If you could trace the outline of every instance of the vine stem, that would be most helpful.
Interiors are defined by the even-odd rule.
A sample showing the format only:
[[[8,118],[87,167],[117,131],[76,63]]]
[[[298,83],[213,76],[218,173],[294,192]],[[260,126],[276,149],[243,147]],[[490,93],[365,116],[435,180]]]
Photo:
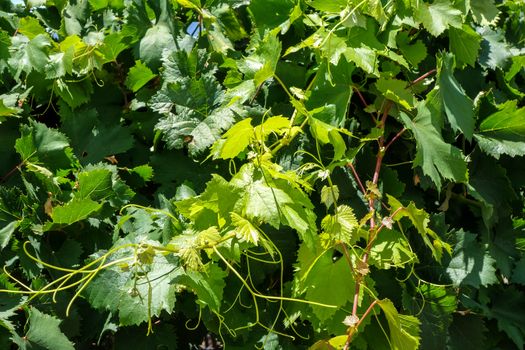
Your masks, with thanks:
[[[14,167],[7,173],[2,177],[0,179],[0,183],[3,183],[18,170],[23,166],[25,162],[22,162],[20,163]]]
[[[18,170],[20,170],[36,152],[37,151],[34,151],[25,159],[13,168],[6,174],[2,177],[0,179],[0,183],[3,183]]]
[[[380,171],[382,163],[386,150],[405,132],[406,128],[404,128],[397,133],[390,142],[385,145],[384,129],[387,117],[394,102],[387,100],[382,113],[381,118],[377,127],[383,130],[383,135],[379,138],[378,143],[379,148],[377,153],[375,166],[372,181],[372,185],[377,185],[379,178]],[[383,222],[380,227],[376,230],[375,216],[373,214],[370,219],[370,234],[367,246],[361,260],[363,264],[367,265],[369,256],[372,246],[372,244],[380,230],[384,227]],[[363,275],[356,274],[356,282],[353,300],[352,316],[357,318],[357,311],[361,286],[363,282]],[[436,73],[436,69],[432,69],[414,80],[406,87],[408,88],[419,83],[432,74]],[[346,164],[352,171],[363,193],[367,193],[352,163]],[[352,336],[362,320],[360,320],[350,331],[344,349],[348,349]],[[372,196],[368,200],[369,210],[369,214],[375,211],[376,198]],[[376,303],[377,299],[369,305],[362,318],[366,317]],[[393,217],[400,209],[399,207],[390,217]]]
[[[379,149],[377,154],[375,167],[372,182],[375,185],[377,185],[379,177],[380,170],[385,151],[384,143],[385,141],[384,135],[379,138]],[[357,275],[355,288],[353,302],[352,312],[352,316],[357,317],[357,311],[362,281],[362,275]],[[385,105],[381,119],[379,123],[379,128],[384,129],[385,124],[391,107],[393,102],[389,101]],[[369,198],[369,212],[374,212],[375,203],[376,201],[374,197]],[[370,249],[367,249],[363,255],[361,260],[364,264],[368,263]],[[373,215],[370,219],[370,232],[373,232],[375,228],[375,219]]]
[[[385,152],[402,134],[407,130],[406,128],[402,128],[392,139],[390,142],[389,141],[385,147]]]
[[[361,93],[358,88],[354,86],[353,88],[354,92],[356,92],[363,105],[366,107],[368,107],[368,104],[364,98],[364,97]]]
[[[385,226],[385,224],[381,222],[381,226],[379,226],[375,233],[375,234],[370,237],[369,242],[365,250],[366,253],[369,254],[372,247],[373,242],[380,232]],[[394,211],[388,218],[391,219],[401,210],[405,208],[404,207],[400,207]]]
[[[372,310],[374,306],[379,302],[376,298],[369,306],[365,312],[354,327],[353,326],[351,330],[349,333],[346,341],[343,350],[348,350],[349,347],[352,339],[352,337],[355,332],[358,328],[362,322],[368,315]]]
[[[348,163],[347,166],[348,167],[351,169],[355,179],[359,186],[364,196],[366,194],[366,190],[363,185],[361,180],[353,164],[352,163]]]
[[[417,78],[408,85],[408,87],[410,87],[417,84],[428,77],[429,76],[435,73],[436,73],[437,70],[435,69],[433,69],[429,71]]]
[[[368,106],[368,102],[367,104],[366,100],[359,89],[357,87],[353,86],[353,90],[358,96],[360,100],[366,109]],[[374,123],[377,123],[377,121],[373,113],[370,113],[370,115]]]

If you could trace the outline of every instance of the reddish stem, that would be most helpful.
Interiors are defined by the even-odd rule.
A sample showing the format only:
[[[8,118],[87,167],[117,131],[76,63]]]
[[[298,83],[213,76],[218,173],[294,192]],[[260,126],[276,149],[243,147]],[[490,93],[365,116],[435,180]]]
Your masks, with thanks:
[[[353,90],[356,92],[365,108],[368,107],[368,104],[364,98],[364,97],[358,89],[357,89],[354,85]]]
[[[402,128],[392,139],[385,147],[385,152],[402,134],[407,130],[406,128]]]
[[[358,96],[362,103],[365,107],[365,108],[368,107],[368,103],[366,101],[364,97],[360,91],[357,87],[353,86],[353,90]],[[375,118],[373,114],[370,114],[374,123],[377,123],[377,119]]]
[[[370,237],[369,242],[366,248],[365,249],[365,254],[369,254],[372,247],[372,244],[373,242],[380,232],[385,226],[383,222],[382,221],[381,226],[380,225],[374,235]],[[391,219],[401,210],[405,208],[404,207],[400,207],[394,211],[388,218]]]
[[[8,178],[14,174],[16,170],[18,170],[23,166],[25,162],[23,162],[17,165],[7,173],[1,178],[0,179],[0,183],[4,183]]]
[[[359,299],[360,287],[362,282],[361,280],[361,276],[359,276],[356,278],[356,282],[354,296],[353,301],[352,314],[353,316],[357,316],[357,308]]]
[[[375,168],[372,182],[375,186],[378,182],[381,165],[384,155],[384,143],[385,139],[382,135],[379,140],[379,149],[377,155]],[[353,304],[352,313],[353,316],[357,316],[357,312],[359,296],[360,292],[362,281],[360,276],[356,281]],[[384,128],[385,123],[388,116],[389,111],[392,105],[392,101],[388,101],[385,106],[381,120],[379,124],[379,128]],[[374,211],[375,203],[375,198],[371,197],[369,200],[369,211],[372,212]],[[369,256],[369,250],[366,250],[361,259],[363,263],[367,264]],[[375,219],[373,215],[370,219],[370,232],[374,231],[375,225]]]
[[[366,194],[366,190],[363,185],[361,180],[355,168],[352,163],[348,163],[347,166],[348,167],[351,169],[355,179],[359,186],[364,196]]]
[[[378,141],[379,145],[372,182],[375,186],[378,183],[381,166],[386,149],[396,140],[400,137],[405,130],[403,129],[385,146],[385,140],[384,136],[381,136]],[[352,316],[357,317],[357,312],[359,297],[362,282],[362,276],[358,275],[356,279],[356,283],[353,301]],[[369,237],[369,241],[361,260],[365,264],[367,264],[372,244],[376,237],[378,232],[384,227],[383,223],[376,232]],[[388,100],[385,105],[381,119],[377,126],[379,128],[384,130],[386,121],[391,107],[392,107],[392,101]],[[433,69],[419,77],[410,83],[408,87],[412,86],[420,82],[430,75],[435,73],[437,69]],[[350,331],[344,349],[348,349],[353,334],[359,325],[361,321],[360,319],[354,328]],[[366,192],[352,164],[347,164],[352,170],[356,179],[360,185],[362,191],[366,194]],[[369,212],[374,212],[374,210],[376,199],[372,197],[368,201],[369,207]],[[373,233],[376,225],[374,215],[370,219],[370,232]],[[370,312],[377,301],[374,301],[368,308],[364,314],[363,319]],[[391,216],[395,215],[399,209],[398,208]]]
[[[436,69],[433,69],[422,75],[413,81],[407,86],[410,87],[420,82],[425,79],[429,76],[435,73],[436,73]]]
[[[351,330],[345,343],[344,350],[346,350],[349,348],[351,341],[353,335],[358,328],[362,322],[368,315],[372,310],[374,306],[378,303],[378,300],[374,300],[369,306],[365,312],[359,320],[353,329]]]
[[[386,103],[381,119],[380,124],[377,126],[380,128],[384,128],[385,123],[388,116],[389,111],[392,106],[392,102],[388,100]]]

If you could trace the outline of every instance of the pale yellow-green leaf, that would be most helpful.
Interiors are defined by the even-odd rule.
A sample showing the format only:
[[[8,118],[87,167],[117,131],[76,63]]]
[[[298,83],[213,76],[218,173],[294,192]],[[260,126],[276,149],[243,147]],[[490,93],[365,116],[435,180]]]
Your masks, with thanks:
[[[254,225],[248,220],[233,212],[232,211],[231,216],[232,222],[235,227],[235,232],[238,238],[244,241],[252,243],[257,246],[260,238],[260,233],[256,226]]]
[[[337,207],[337,212],[333,215],[329,214],[321,221],[321,226],[328,241],[324,240],[325,246],[330,244],[330,242],[342,242],[347,244],[351,244],[357,239],[354,234],[359,225],[352,208],[346,205],[341,205]]]
[[[200,6],[200,1],[198,0],[176,0],[178,4],[179,4],[184,7],[192,9],[199,10]]]
[[[321,202],[326,205],[327,208],[329,208],[336,203],[339,197],[339,189],[337,185],[332,185],[334,186],[324,186],[321,190]]]
[[[275,116],[267,119],[262,124],[255,127],[255,138],[260,141],[264,141],[268,135],[274,133],[281,134],[290,127],[290,120],[282,116]]]
[[[239,122],[230,128],[223,136],[224,141],[217,143],[213,146],[214,151],[218,150],[220,158],[225,159],[229,159],[234,158],[237,156],[247,148],[253,138],[254,134],[254,130],[251,124],[251,118],[247,118]],[[220,150],[217,149],[220,147]]]

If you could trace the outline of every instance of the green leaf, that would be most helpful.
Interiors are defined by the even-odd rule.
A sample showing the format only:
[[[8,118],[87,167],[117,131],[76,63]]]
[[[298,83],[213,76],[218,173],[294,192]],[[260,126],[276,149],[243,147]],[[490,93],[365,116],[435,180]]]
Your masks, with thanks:
[[[272,78],[275,72],[280,55],[282,46],[275,33],[268,33],[263,39],[255,42],[255,49],[253,53],[244,59],[237,62],[237,65],[240,71],[244,74],[246,79],[253,79],[256,86],[258,86],[268,79]]]
[[[517,108],[517,101],[513,101],[508,101],[498,106],[499,111],[490,115],[481,122],[479,129],[479,133],[475,133],[475,137],[478,142],[481,149],[488,154],[498,159],[504,154],[508,155],[512,157],[525,155],[525,118],[523,118],[525,111],[525,107]]]
[[[516,264],[513,271],[512,275],[512,279],[511,279],[513,283],[518,283],[522,285],[525,285],[525,258],[522,257]]]
[[[276,228],[283,224],[295,229],[303,240],[311,247],[313,246],[313,240],[316,233],[315,214],[313,211],[313,206],[309,199],[301,189],[297,186],[292,186],[288,180],[276,178],[279,173],[274,171],[274,177],[269,173],[264,176],[257,172],[253,164],[245,164],[234,177],[230,183],[244,192],[243,196],[235,203],[235,211],[255,223],[265,222]]]
[[[407,82],[400,80],[392,78],[384,78],[382,75],[376,83],[377,89],[382,93],[384,97],[398,104],[407,109],[412,109],[416,102],[414,95],[407,90]]]
[[[71,108],[75,108],[80,106],[88,102],[93,91],[93,87],[90,80],[74,81],[65,81],[61,79],[56,79],[56,85],[53,86],[53,91],[67,103]]]
[[[88,198],[83,199],[74,199],[64,205],[54,207],[53,211],[51,216],[53,220],[53,224],[70,225],[74,223],[85,219],[89,217],[95,213],[102,208],[102,204],[94,201]],[[52,226],[48,228],[52,230]]]
[[[299,236],[309,247],[313,247],[313,242],[317,233],[316,216],[313,210],[313,206],[304,194],[296,190],[290,189],[288,194],[292,201],[281,207],[283,217],[282,219],[282,223],[294,229],[298,232]]]
[[[339,205],[334,215],[329,214],[322,219],[321,226],[323,230],[323,235],[327,235],[329,240],[336,243],[342,242],[349,245],[354,244],[357,240],[356,230],[359,225],[352,208],[346,205]]]
[[[261,337],[257,342],[257,346],[262,350],[283,350],[283,348],[281,344],[280,345],[279,336],[275,333],[269,332],[269,333]]]
[[[329,113],[324,113],[322,117],[318,115],[315,117],[322,120],[322,121],[335,127],[343,127],[345,122],[350,99],[352,96],[352,87],[353,82],[351,77],[354,70],[353,66],[342,62],[337,65],[332,65],[328,63],[322,63],[319,68],[315,76],[311,89],[311,94],[305,102],[305,107],[309,110],[314,110],[318,108],[325,107],[325,111],[329,111]],[[328,108],[333,105],[335,110]]]
[[[3,100],[0,100],[0,122],[7,120],[3,117],[14,116],[18,112],[17,109],[12,108],[5,106]]]
[[[135,92],[141,88],[152,79],[157,76],[145,65],[140,61],[136,61],[134,66],[130,69],[125,83],[128,88]]]
[[[83,2],[66,3],[64,7],[63,18],[64,23],[63,25],[67,35],[71,35],[73,34],[80,35],[82,31],[83,27],[91,13],[88,1],[81,1]]]
[[[321,191],[321,202],[327,206],[328,210],[331,206],[336,204],[339,197],[339,189],[337,185],[329,186],[324,185]]]
[[[347,262],[344,258],[333,261],[330,250],[316,259],[317,255],[303,244],[299,250],[296,268],[299,274],[295,279],[299,278],[296,282],[297,293],[301,294],[305,293],[306,300],[342,307],[352,300],[355,285],[353,278],[341,278],[341,276],[348,276],[350,269]],[[312,305],[310,307],[314,315],[322,322],[329,320],[336,312],[338,309]],[[334,279],[339,280],[338,284],[330,284],[325,282]]]
[[[130,269],[122,269],[117,264],[98,273],[85,289],[86,298],[94,308],[106,310],[118,314],[121,325],[136,325],[146,321],[149,317],[158,316],[163,310],[170,314],[173,310],[176,297],[176,286],[171,282],[184,272],[170,257],[155,255],[152,263],[143,269],[143,274],[136,274]],[[124,249],[111,257],[108,261],[128,256],[133,256],[133,251],[129,249]],[[116,243],[117,246],[130,242],[125,240]],[[144,236],[135,238],[144,242]]]
[[[476,240],[476,235],[468,232],[460,231],[456,233],[457,245],[455,245],[451,260],[446,270],[454,285],[454,286],[465,285],[470,285],[477,288],[481,285],[486,286],[492,284],[497,283],[496,270],[494,267],[495,260],[488,254],[487,250],[480,245]]]
[[[71,144],[78,158],[82,164],[94,163],[102,161],[108,156],[114,156],[128,151],[133,145],[134,141],[129,128],[120,125],[116,123],[110,123],[102,120],[95,109],[89,109],[78,111],[74,111],[62,104],[60,112],[62,123],[62,129],[68,136],[71,140]]]
[[[455,293],[452,289],[436,285],[428,284],[421,284],[414,293],[410,295],[404,291],[403,296],[403,306],[412,314],[417,314],[421,324],[421,347],[430,350],[434,349],[439,350],[446,348],[447,336],[449,332],[449,326],[452,321],[452,315],[456,312],[457,301]]]
[[[49,62],[47,63],[45,68],[46,78],[50,79],[54,79],[62,77],[67,74],[71,74],[73,70],[73,64],[74,54],[73,50],[67,50],[66,52],[62,52],[49,55]]]
[[[225,286],[224,278],[227,276],[227,272],[223,270],[218,266],[213,264],[209,264],[204,267],[204,272],[191,271],[187,271],[186,274],[180,275],[176,280],[177,283],[181,283],[191,288],[198,298],[198,303],[201,307],[208,306],[212,311],[219,312],[221,306],[223,295],[223,290]]]
[[[62,332],[59,327],[61,322],[58,318],[43,313],[34,308],[30,309],[29,324],[29,328],[24,337],[19,337],[17,336],[13,338],[14,342],[23,350],[29,349],[40,348],[51,350],[74,350],[74,345]]]
[[[310,125],[310,129],[312,134],[315,138],[318,141],[322,144],[330,144],[334,149],[334,153],[333,160],[336,161],[341,159],[344,154],[346,150],[346,145],[340,133],[343,129],[339,129],[316,118],[317,117],[323,117],[323,113],[315,113],[314,116],[308,119]],[[334,108],[330,108],[327,112],[330,112]],[[326,108],[322,108],[324,109],[320,112],[324,112]]]
[[[485,347],[487,343],[487,340],[485,334],[487,331],[483,318],[476,315],[461,315],[457,313],[453,315],[453,320],[449,328],[448,348],[452,350],[468,350],[481,349]]]
[[[448,0],[437,0],[431,4],[420,2],[416,10],[415,15],[416,19],[421,22],[426,29],[434,36],[438,36],[451,26],[454,27],[460,28],[462,24],[461,11],[453,7],[452,3]]]
[[[23,159],[29,159],[34,154],[36,154],[44,156],[50,153],[59,152],[63,151],[69,144],[68,139],[61,133],[42,124],[43,123],[34,122],[29,126],[24,126],[22,129],[22,137],[16,141],[17,150]]]
[[[495,24],[498,18],[500,12],[495,4],[494,0],[477,0],[470,3],[472,14],[476,22],[483,26],[486,26]]]
[[[33,70],[40,72],[44,71],[48,58],[46,47],[52,46],[48,36],[43,34],[40,34],[30,40],[26,37],[21,35],[13,37],[13,43],[12,47],[14,51],[8,63],[13,67],[17,67],[14,77],[17,80],[23,71],[29,74]]]
[[[400,50],[403,55],[407,61],[414,66],[418,66],[427,56],[427,48],[422,40],[417,40],[411,44],[408,33],[404,32],[399,32],[396,38]]]
[[[451,125],[454,130],[463,132],[468,140],[472,139],[474,128],[474,118],[473,103],[453,75],[454,65],[455,65],[454,56],[449,54],[442,57],[438,80],[441,95],[443,100],[443,104],[446,114]]]
[[[201,5],[199,0],[177,0],[177,4],[178,3],[184,7],[193,9],[198,10],[199,10]]]
[[[381,269],[389,269],[392,267],[402,267],[407,264],[412,262],[417,261],[417,257],[410,249],[410,245],[406,238],[401,233],[397,231],[384,228],[374,241],[374,243],[370,251],[370,258],[369,263]]]
[[[220,143],[220,149],[219,154],[220,158],[225,159],[230,159],[236,157],[248,147],[254,136],[254,129],[251,123],[251,118],[247,118],[237,123],[230,128],[223,136],[224,141]]]
[[[428,227],[430,221],[430,217],[428,213],[426,213],[424,209],[418,209],[412,201],[408,206],[404,207],[397,199],[387,194],[388,202],[391,207],[392,212],[397,212],[391,219],[397,221],[403,217],[408,217],[423,239],[428,248],[430,248],[434,257],[437,261],[441,260],[444,250],[450,253],[450,246],[441,240],[437,233]]]
[[[280,27],[282,31],[286,31],[289,26],[289,20],[295,4],[293,0],[251,0],[248,8],[252,16],[256,26],[260,31],[264,31],[265,28],[272,29]],[[268,16],[269,12],[273,15]]]
[[[117,62],[117,58],[120,53],[129,47],[129,38],[123,35],[122,32],[114,32],[104,37],[104,44],[97,49],[104,58],[106,62]]]
[[[234,105],[221,105],[224,101],[224,93],[211,71],[209,74],[204,74],[197,79],[185,80],[179,79],[173,83],[169,83],[152,98],[152,109],[167,115],[156,124],[156,129],[163,133],[163,137],[169,148],[183,148],[186,144],[192,156],[202,152],[219,138],[222,131],[230,127],[243,112]],[[171,76],[172,72],[166,69],[166,73]]]
[[[140,165],[128,170],[131,172],[137,174],[138,176],[142,178],[142,180],[146,182],[151,181],[154,175],[154,170],[150,165],[146,164],[144,165]]]
[[[75,196],[81,199],[91,199],[95,201],[103,200],[113,194],[112,183],[112,173],[109,169],[101,168],[96,168],[81,172],[78,176],[78,191]]]
[[[239,201],[242,188],[236,187],[234,181],[230,184],[223,178],[214,173],[211,180],[207,182],[205,191],[198,196],[189,198],[176,202],[175,204],[180,213],[193,221],[196,229],[203,230],[212,226],[222,227],[230,221],[231,217],[230,213],[234,210],[235,205]]]
[[[150,67],[156,69],[160,66],[162,54],[164,49],[170,49],[177,46],[168,26],[161,24],[157,24],[148,29],[146,33],[140,42],[139,53],[140,59]]]
[[[390,331],[390,341],[391,349],[396,350],[415,350],[419,348],[420,339],[419,335],[420,329],[419,327],[420,323],[416,317],[403,315],[399,314],[394,305],[389,299],[378,300],[378,304],[383,311],[387,319]]]
[[[1,228],[0,229],[0,251],[4,249],[9,243],[13,234],[18,227],[20,223],[20,221],[12,221],[6,225]]]
[[[481,212],[483,221],[487,228],[491,227],[502,218],[505,218],[511,215],[511,208],[510,203],[517,198],[508,177],[505,169],[492,158],[476,155],[473,159],[470,171],[471,175],[468,187],[468,191],[481,205]]]
[[[345,58],[349,62],[353,62],[359,68],[360,68],[367,73],[374,75],[378,75],[378,67],[377,62],[378,60],[376,51],[364,45],[361,47],[349,47],[344,53]]]
[[[403,123],[408,129],[412,131],[415,137],[417,146],[417,152],[414,161],[414,166],[420,166],[424,174],[429,176],[439,189],[443,179],[451,180],[457,182],[466,182],[468,178],[467,167],[464,157],[459,149],[445,142],[440,133],[432,123],[434,117],[424,103],[418,104],[418,114],[412,121],[405,113],[401,112],[400,116]]]
[[[6,32],[2,30],[0,30],[0,73],[4,73],[3,72],[7,66],[7,62],[10,56],[10,53],[9,48],[11,44],[11,36]]]
[[[89,2],[93,11],[95,11],[108,7],[109,3],[109,0],[89,0]]]
[[[289,203],[293,203],[292,199],[283,191],[277,188],[268,186],[263,180],[252,181],[248,178],[243,179],[238,175],[243,173],[241,170],[232,181],[232,185],[245,190],[243,197],[236,205],[239,211],[246,214],[249,219],[254,220],[260,220],[278,228],[280,223],[280,210],[279,205]]]
[[[479,60],[480,65],[485,68],[498,69],[496,68],[504,67],[507,61],[514,55],[508,43],[507,43],[503,32],[498,28],[493,29],[487,26],[478,29],[478,32],[483,39],[481,46],[481,50]]]
[[[317,10],[327,12],[334,12],[339,13],[343,10],[345,9],[348,4],[348,0],[340,0],[328,1],[328,2],[324,0],[310,0],[306,3]]]
[[[33,122],[29,125],[21,125],[21,137],[16,140],[15,149],[23,160],[45,165],[48,168],[56,169],[69,167],[72,162],[68,139],[64,134],[55,129],[48,127],[41,123]]]
[[[267,119],[261,124],[254,127],[254,132],[255,140],[260,141],[258,142],[265,141],[271,134],[277,134],[281,135],[285,132],[289,130],[291,121],[289,119],[282,116],[274,116]]]
[[[45,30],[37,19],[32,17],[25,17],[20,19],[18,31],[30,39],[30,40],[41,34],[43,35],[47,35]]]
[[[493,303],[487,311],[489,317],[496,320],[500,330],[505,332],[518,348],[522,348],[525,343],[525,331],[523,327],[525,323],[525,317],[521,310],[525,307],[525,303],[522,297],[522,293],[514,287],[512,286],[501,290],[501,288],[494,291],[498,294],[493,295]]]
[[[18,294],[11,294],[3,293],[0,298],[0,330],[3,329],[7,330],[16,337],[15,328],[15,323],[9,319],[16,315],[16,312],[27,302],[27,298],[23,297]],[[7,284],[5,278],[5,274],[0,277],[0,282],[3,287]]]
[[[464,67],[467,64],[474,67],[477,60],[480,48],[480,44],[482,39],[480,35],[474,31],[469,25],[464,25],[460,28],[451,28],[449,31],[449,50],[453,53],[460,68]]]
[[[235,227],[235,231],[238,238],[242,241],[249,242],[257,246],[261,235],[259,229],[248,220],[233,212],[231,213],[232,223]]]

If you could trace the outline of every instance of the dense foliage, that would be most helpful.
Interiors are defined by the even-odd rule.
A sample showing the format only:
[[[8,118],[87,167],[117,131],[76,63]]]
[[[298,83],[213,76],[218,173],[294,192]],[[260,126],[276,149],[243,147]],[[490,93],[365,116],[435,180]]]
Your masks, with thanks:
[[[525,342],[525,222],[524,215],[525,157],[525,2],[518,0],[26,0],[23,5],[4,0],[0,4],[0,254],[0,349],[195,349],[208,334],[209,347],[281,349],[523,349]]]

